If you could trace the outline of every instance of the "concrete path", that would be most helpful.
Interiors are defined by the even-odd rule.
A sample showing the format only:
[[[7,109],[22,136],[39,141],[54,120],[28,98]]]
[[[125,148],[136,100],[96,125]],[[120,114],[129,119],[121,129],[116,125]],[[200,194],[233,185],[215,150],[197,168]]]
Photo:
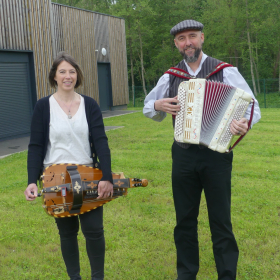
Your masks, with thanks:
[[[29,142],[29,135],[28,137],[24,137],[2,141],[0,141],[0,159],[12,154],[26,150],[27,150]],[[102,112],[103,118],[108,118],[122,115],[134,113],[138,111],[134,111],[116,110],[114,111],[110,111]],[[105,131],[121,128],[123,127],[121,126],[105,126]]]

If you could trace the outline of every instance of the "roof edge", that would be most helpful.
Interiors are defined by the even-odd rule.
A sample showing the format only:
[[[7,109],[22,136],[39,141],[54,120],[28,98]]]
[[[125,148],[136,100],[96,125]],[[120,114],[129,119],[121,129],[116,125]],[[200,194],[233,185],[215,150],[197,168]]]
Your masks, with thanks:
[[[93,11],[80,8],[66,5],[54,2],[51,2],[51,4],[58,5],[58,6],[62,6],[66,7],[80,10],[84,11],[98,14],[107,16],[121,19],[125,20],[124,18],[111,15],[98,12]]]

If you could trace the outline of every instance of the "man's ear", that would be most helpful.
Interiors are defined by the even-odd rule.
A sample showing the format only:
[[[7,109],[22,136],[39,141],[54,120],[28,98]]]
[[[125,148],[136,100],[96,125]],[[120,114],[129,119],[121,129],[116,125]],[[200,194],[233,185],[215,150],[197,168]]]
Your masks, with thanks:
[[[174,43],[176,47],[177,49],[178,47],[177,42],[175,37],[174,39]]]
[[[204,42],[204,33],[201,32],[201,40],[203,44]]]

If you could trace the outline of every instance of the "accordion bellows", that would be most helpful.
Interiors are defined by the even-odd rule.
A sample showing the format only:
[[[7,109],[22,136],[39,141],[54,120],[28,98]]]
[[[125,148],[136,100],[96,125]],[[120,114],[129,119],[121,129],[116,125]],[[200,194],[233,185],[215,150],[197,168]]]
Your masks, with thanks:
[[[208,148],[221,153],[228,152],[233,136],[230,131],[230,125],[233,119],[240,120],[244,115],[248,106],[252,99],[251,95],[242,90],[223,83],[211,81],[207,81],[204,79],[190,79],[189,81],[185,81],[180,84],[178,90],[178,98],[181,108],[176,117],[174,135],[176,141],[183,143],[196,144],[200,144],[208,147]]]

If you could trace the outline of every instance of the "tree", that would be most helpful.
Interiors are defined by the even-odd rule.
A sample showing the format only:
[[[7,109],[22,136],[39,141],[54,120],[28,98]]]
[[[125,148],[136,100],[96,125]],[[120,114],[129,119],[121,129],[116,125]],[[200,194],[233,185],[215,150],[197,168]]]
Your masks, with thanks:
[[[146,85],[154,85],[162,74],[169,68],[176,65],[182,58],[174,45],[173,38],[169,33],[170,29],[179,22],[186,19],[192,19],[200,21],[204,24],[205,42],[203,49],[209,55],[230,63],[237,67],[245,78],[255,80],[254,93],[260,92],[259,77],[264,78],[279,76],[280,60],[280,0],[148,0],[57,0],[58,3],[74,6],[86,9],[121,17],[125,19],[128,61],[130,77],[129,81],[132,86],[142,84],[145,92]]]

